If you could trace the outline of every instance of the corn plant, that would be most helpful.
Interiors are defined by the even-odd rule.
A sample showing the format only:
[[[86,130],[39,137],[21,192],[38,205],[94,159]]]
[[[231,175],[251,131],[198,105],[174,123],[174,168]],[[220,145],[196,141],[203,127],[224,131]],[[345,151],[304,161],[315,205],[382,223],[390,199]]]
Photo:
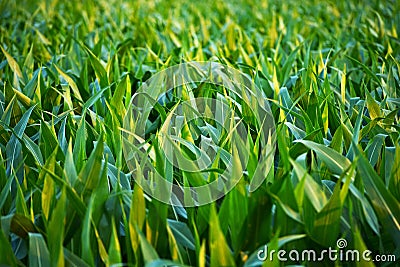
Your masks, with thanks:
[[[278,266],[398,266],[400,257],[400,147],[399,138],[400,80],[400,4],[395,0],[379,1],[275,1],[146,1],[104,0],[73,1],[0,0],[0,266]],[[194,61],[216,62],[239,71],[259,88],[262,100],[269,103],[276,141],[269,168],[260,173],[263,182],[254,191],[249,188],[264,147],[254,114],[245,111],[257,101],[241,93],[231,97],[222,86],[198,83],[187,89],[173,90],[158,101],[143,124],[145,134],[140,142],[146,152],[152,155],[151,165],[166,179],[180,185],[209,183],[230,164],[221,152],[213,162],[210,174],[187,172],[171,165],[157,138],[166,129],[177,106],[191,96],[218,99],[236,111],[248,134],[238,150],[229,130],[224,132],[211,122],[195,122],[183,133],[174,149],[188,159],[194,159],[198,140],[209,140],[216,131],[220,137],[213,148],[217,151],[239,151],[249,156],[247,164],[233,174],[240,178],[232,190],[214,202],[198,206],[169,205],[152,197],[139,185],[140,173],[131,169],[124,148],[125,136],[130,134],[124,126],[124,119],[131,111],[134,98],[142,86],[159,72],[175,65]],[[281,261],[277,258],[261,260],[258,253],[267,245],[269,250],[313,249],[318,252],[331,248],[343,248],[395,256],[388,262],[330,260],[326,258],[318,262],[308,259]]]

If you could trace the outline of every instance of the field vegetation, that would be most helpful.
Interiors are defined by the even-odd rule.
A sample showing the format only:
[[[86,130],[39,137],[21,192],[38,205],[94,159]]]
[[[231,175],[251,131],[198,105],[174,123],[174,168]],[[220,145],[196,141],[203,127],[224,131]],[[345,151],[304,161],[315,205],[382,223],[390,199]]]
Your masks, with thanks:
[[[400,99],[400,6],[398,1],[293,1],[253,1],[147,1],[101,0],[97,1],[3,0],[0,5],[0,266],[7,266],[284,266],[398,266],[400,258],[400,167],[399,119]],[[134,181],[123,153],[123,120],[132,97],[144,81],[159,71],[171,66],[188,61],[215,61],[242,71],[257,84],[270,104],[276,127],[276,150],[272,167],[262,185],[254,192],[248,191],[249,177],[258,159],[257,134],[248,136],[255,149],[249,150],[251,161],[237,186],[217,202],[198,207],[181,207],[164,204],[147,195]],[[347,240],[346,249],[371,250],[373,254],[394,254],[398,262],[333,262],[326,258],[322,263],[305,260],[281,262],[277,258],[261,262],[256,253],[268,243],[268,249],[324,250],[330,247],[336,249],[340,238]],[[182,171],[168,169],[165,156],[150,139],[144,141],[155,154],[154,164],[159,171],[176,179],[182,178]],[[164,105],[148,124],[156,134],[172,110],[171,105]],[[213,96],[212,87],[199,88],[199,95]],[[239,99],[244,103],[250,99]]]

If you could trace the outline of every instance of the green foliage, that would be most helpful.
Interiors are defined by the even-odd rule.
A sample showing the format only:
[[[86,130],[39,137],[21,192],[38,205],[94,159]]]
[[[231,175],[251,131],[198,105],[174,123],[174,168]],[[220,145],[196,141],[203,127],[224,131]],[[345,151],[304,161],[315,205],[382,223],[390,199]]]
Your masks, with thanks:
[[[267,244],[270,249],[324,249],[336,246],[336,239],[345,238],[349,243],[348,248],[372,250],[374,254],[395,254],[400,260],[400,145],[399,141],[400,79],[400,5],[395,1],[310,1],[302,3],[295,1],[173,1],[43,1],[0,1],[0,265],[11,266],[104,266],[126,264],[133,266],[282,266],[278,261],[260,262],[256,253]],[[260,148],[257,132],[250,131],[248,138],[249,148],[249,164],[238,185],[222,199],[203,207],[189,208],[169,206],[152,199],[136,185],[132,176],[123,156],[121,126],[132,96],[144,81],[158,71],[176,63],[211,60],[237,68],[251,77],[270,102],[277,129],[277,151],[273,158],[273,167],[264,174],[267,179],[256,191],[249,190],[252,175],[256,173]],[[155,115],[146,122],[149,138],[144,144],[154,156],[157,169],[169,179],[187,183],[206,184],[201,174],[175,171],[155,142],[151,142],[151,135],[165,130],[178,99],[165,104],[157,105]],[[192,145],[200,134],[208,138],[218,129],[210,124],[193,132],[185,128],[181,139],[188,146],[175,146],[187,157],[194,155]],[[199,96],[226,98],[222,93],[202,84],[191,93]],[[238,95],[243,119],[251,126],[248,108],[253,100]],[[219,148],[229,149],[231,136],[227,134]],[[309,266],[314,263],[290,261],[284,264]],[[358,262],[359,266],[375,266],[372,262]],[[223,168],[215,161],[211,167],[218,171]],[[345,262],[335,262],[336,266],[353,265]],[[332,266],[333,262],[323,262],[318,265]]]

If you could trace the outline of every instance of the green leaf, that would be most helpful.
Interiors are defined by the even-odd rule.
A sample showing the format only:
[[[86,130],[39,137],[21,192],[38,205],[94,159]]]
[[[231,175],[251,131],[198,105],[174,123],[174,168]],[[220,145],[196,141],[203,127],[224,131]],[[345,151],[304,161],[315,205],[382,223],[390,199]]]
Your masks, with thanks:
[[[50,157],[50,156],[59,145],[58,142],[55,132],[54,128],[49,127],[49,126],[46,122],[42,121],[41,120],[40,127],[40,141],[39,145],[43,153],[44,158],[46,159]]]
[[[21,166],[21,158],[22,156],[21,151],[22,147],[20,141],[19,141],[22,137],[26,129],[29,120],[33,110],[36,106],[33,106],[24,113],[19,121],[14,128],[14,132],[11,137],[9,141],[6,145],[7,165],[8,166],[7,171],[8,175],[11,171],[11,166],[16,172]]]
[[[102,88],[109,86],[108,81],[107,73],[103,66],[100,62],[99,60],[88,47],[84,46],[85,49],[89,56],[89,59],[92,66],[99,81]]]
[[[190,249],[195,250],[195,246],[194,242],[195,242],[194,238],[190,230],[186,224],[182,222],[177,221],[168,219],[168,226],[171,232],[174,236],[178,244],[182,246]]]
[[[198,263],[199,267],[205,267],[206,265],[206,243],[204,239],[202,243],[202,244],[199,250],[198,257]]]
[[[93,241],[91,233],[92,216],[92,212],[94,197],[91,197],[87,208],[86,213],[83,219],[82,225],[81,244],[82,245],[81,258],[87,263],[91,266],[94,266],[94,258],[92,250]]]
[[[161,267],[159,266],[168,267],[188,267],[188,265],[186,265],[174,262],[174,261],[159,259],[152,261],[146,264],[145,267]]]
[[[353,231],[354,247],[354,249],[360,252],[364,252],[368,249],[364,242],[364,241],[358,229],[355,229],[355,231]],[[372,260],[373,260],[373,255],[372,253],[369,255],[370,259],[371,260],[367,261],[363,258],[365,257],[360,256],[360,261],[355,261],[355,266],[360,267],[375,267],[375,266]]]
[[[335,150],[339,153],[342,154],[343,148],[343,129],[342,127],[344,126],[339,126],[341,127],[338,127],[333,137],[331,142],[330,147]]]
[[[119,115],[121,119],[125,116],[126,111],[125,110],[123,99],[126,91],[127,93],[129,89],[130,91],[131,84],[130,80],[129,75],[125,75],[125,76],[122,81],[118,84],[113,96],[112,97],[110,103],[111,106],[115,109],[117,114]]]
[[[49,251],[45,242],[41,234],[35,233],[29,233],[29,266],[36,267],[40,267],[51,266],[50,255]]]
[[[395,156],[392,169],[391,168],[391,172],[389,184],[389,188],[392,193],[397,199],[399,202],[400,200],[400,146],[398,145],[397,144],[395,152]]]
[[[210,209],[209,228],[210,226],[209,235],[210,259],[210,267],[219,266],[236,266],[236,265],[232,256],[232,253],[220,228],[220,225],[214,204],[211,204]]]
[[[366,95],[366,102],[367,108],[369,112],[370,118],[373,120],[378,118],[382,116],[382,112],[378,104],[379,103],[376,103],[374,99],[371,95],[368,90],[365,91]]]
[[[182,254],[180,251],[180,247],[172,231],[168,224],[167,226],[168,240],[169,245],[170,253],[172,260],[180,262],[183,262]]]
[[[83,109],[88,109],[92,106],[102,97],[104,92],[110,88],[108,87],[110,86],[102,88],[100,91],[97,92],[88,99],[83,106]]]
[[[153,246],[149,243],[144,235],[140,229],[139,230],[137,226],[135,223],[135,227],[138,234],[139,235],[140,245],[143,257],[146,264],[152,261],[159,259],[159,257],[156,251]]]
[[[19,183],[16,184],[17,189],[16,206],[16,213],[18,213],[27,216],[29,215],[28,210],[26,203],[25,197],[23,193],[22,189]]]
[[[275,250],[276,252],[279,248],[279,229],[278,232],[269,242],[266,246],[266,248],[264,245],[263,252],[265,253],[264,255],[260,254],[260,256],[264,257],[266,256],[267,257],[263,264],[261,265],[264,267],[277,267],[280,265],[279,262],[278,258],[276,257],[271,258],[268,252],[268,250],[270,251]]]
[[[277,196],[273,194],[270,194],[273,199],[275,199],[275,201],[277,201],[278,206],[284,211],[287,216],[295,221],[299,222],[299,223],[303,224],[303,222],[299,213],[294,210],[289,206],[282,202],[282,200]]]
[[[56,65],[53,65],[57,71],[64,79],[68,84],[72,90],[73,92],[74,97],[78,99],[79,101],[83,102],[82,97],[79,90],[77,85],[73,79],[63,71]],[[64,95],[67,100],[67,101],[69,104],[69,109],[73,109],[72,101],[70,96],[68,91],[67,94],[68,95]]]
[[[74,185],[78,176],[77,173],[74,163],[72,148],[72,141],[70,141],[66,152],[64,167],[63,173],[65,179],[70,186]]]
[[[55,194],[55,183],[51,176],[45,171],[48,170],[54,173],[55,169],[56,161],[56,157],[58,149],[56,148],[50,156],[50,158],[46,160],[46,162],[40,174],[40,176],[45,176],[41,179],[44,179],[44,183],[43,188],[41,195],[41,197],[42,211],[45,219],[49,221],[50,213],[53,209],[53,205]]]
[[[346,57],[356,64],[360,66],[366,74],[368,74],[367,76],[375,81],[379,84],[380,84],[380,80],[379,80],[378,76],[373,73],[370,68],[356,59],[350,56],[346,55]]]
[[[73,157],[76,168],[76,171],[81,171],[82,167],[83,166],[86,159],[86,129],[85,112],[84,112],[81,118],[78,128],[76,132],[76,136],[74,145],[73,150]]]
[[[137,223],[139,229],[142,229],[144,222],[145,222],[146,214],[145,202],[143,189],[137,184],[135,184],[134,190],[132,198],[131,215],[133,221]]]
[[[360,110],[357,116],[357,118],[354,127],[354,131],[353,129],[351,133],[352,135],[352,142],[350,143],[350,147],[347,156],[349,159],[354,160],[354,156],[355,152],[354,151],[353,144],[358,144],[359,142],[361,128],[363,117],[364,109],[364,105],[363,105]],[[342,124],[342,128],[345,130],[347,129],[346,125]]]
[[[2,47],[4,46],[0,46],[1,49],[4,54],[11,69],[14,73],[14,81],[13,83],[14,87],[19,88],[19,79],[23,78],[22,77],[22,73],[20,68],[18,64],[14,58]]]
[[[240,250],[243,243],[244,236],[240,235],[241,232],[248,215],[248,198],[245,181],[242,179],[228,194],[225,199],[228,201],[228,212],[227,217],[223,216],[219,212],[219,222],[227,221],[230,229],[235,229],[235,231],[231,232],[232,246],[235,252]],[[231,211],[235,210],[235,212]]]
[[[102,168],[103,150],[104,145],[102,140],[104,135],[100,135],[94,149],[85,165],[84,166],[78,176],[78,180],[82,183],[77,185],[77,191],[85,195],[87,192],[92,192],[98,185]]]
[[[352,174],[356,166],[353,164],[350,172],[347,176],[345,185],[341,190],[341,181],[337,182],[332,195],[327,204],[323,208],[316,216],[313,227],[312,232],[313,239],[320,244],[333,247],[338,238],[339,233],[343,207],[345,199],[347,195]]]
[[[290,161],[290,162],[293,166],[295,172],[297,176],[300,181],[304,180],[302,184],[301,182],[297,185],[302,186],[302,187],[306,196],[307,196],[316,211],[320,212],[327,202],[326,196],[321,187],[306,171],[298,162],[291,160]]]
[[[68,185],[68,183],[63,179],[50,170],[43,168],[52,178],[57,184],[61,186],[65,186],[68,195],[68,199],[73,204],[75,211],[77,211],[80,216],[85,216],[86,210],[86,209],[85,205],[74,189]]]
[[[153,200],[146,205],[148,208],[147,218],[146,225],[146,237],[148,238],[148,242],[154,246],[157,251],[163,251],[167,249],[167,242],[164,241],[168,239],[166,228],[168,212],[168,205],[159,201],[153,199]],[[142,238],[140,238],[141,245],[142,247]]]
[[[139,254],[138,248],[140,244],[138,231],[135,229],[138,228],[141,230],[145,221],[146,217],[146,212],[144,195],[143,190],[139,185],[135,183],[134,191],[132,196],[132,200],[130,209],[129,224],[129,232],[130,236],[131,246],[137,258]]]
[[[53,266],[64,266],[64,249],[63,249],[65,225],[64,221],[66,216],[66,209],[67,195],[66,190],[64,187],[61,191],[61,193],[53,212],[52,213],[51,218],[48,224],[48,232],[47,230],[48,238],[48,244],[51,257],[51,262]]]
[[[380,221],[385,230],[390,232],[394,242],[398,245],[400,245],[400,206],[399,202],[395,199],[391,193],[385,186],[382,180],[376,173],[373,168],[368,161],[365,156],[357,146],[355,151],[357,158],[358,156],[357,169],[359,170],[359,174],[365,186],[366,193],[371,201],[374,208],[378,215]]]
[[[89,265],[76,255],[70,251],[68,249],[64,248],[64,253],[65,261],[67,266],[77,266],[88,267]]]
[[[367,156],[369,161],[372,166],[375,166],[381,154],[381,151],[383,146],[384,140],[386,137],[386,135],[380,134],[373,136],[366,149]]]
[[[94,190],[93,195],[95,199],[94,201],[93,208],[93,212],[92,216],[93,218],[93,222],[97,225],[99,223],[104,212],[104,206],[106,202],[110,195],[109,180],[107,176],[108,170],[107,164],[104,164],[104,166],[101,174],[100,175],[100,179],[98,185]]]
[[[0,196],[0,210],[3,209],[4,204],[5,204],[7,199],[9,196],[11,192],[11,187],[13,180],[14,182],[13,176],[9,178],[8,179],[4,187],[1,191]]]
[[[118,236],[114,219],[112,219],[112,223],[111,225],[112,229],[110,241],[110,244],[108,252],[108,260],[107,264],[108,266],[115,265],[121,263],[121,250],[118,238]]]
[[[41,166],[44,164],[43,157],[41,152],[39,146],[32,141],[26,134],[23,134],[23,138],[22,139],[25,145],[35,159],[39,164]]]
[[[13,252],[12,247],[8,239],[5,235],[2,229],[0,229],[0,250],[3,256],[1,257],[0,258],[0,265],[3,266],[17,266],[17,261]]]
[[[347,158],[343,156],[333,149],[317,143],[307,140],[297,140],[294,142],[299,142],[303,144],[310,149],[311,149],[317,154],[318,158],[322,160],[333,173],[341,175],[351,164],[350,162]]]

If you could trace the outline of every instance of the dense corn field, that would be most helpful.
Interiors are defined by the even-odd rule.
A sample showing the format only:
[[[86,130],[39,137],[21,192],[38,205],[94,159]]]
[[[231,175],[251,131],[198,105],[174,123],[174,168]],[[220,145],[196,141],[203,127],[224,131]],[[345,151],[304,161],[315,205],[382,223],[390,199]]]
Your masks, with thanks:
[[[400,167],[399,119],[400,111],[400,4],[396,1],[271,1],[126,1],[122,0],[70,1],[5,0],[0,2],[0,266],[277,266],[398,266],[400,258]],[[214,140],[213,149],[230,153],[232,162],[240,158],[239,152],[247,153],[249,159],[240,171],[230,170],[239,182],[221,198],[205,205],[170,205],[154,197],[135,182],[146,175],[130,167],[124,148],[124,134],[130,134],[123,121],[131,109],[130,103],[145,81],[168,67],[192,61],[216,62],[239,71],[259,88],[260,99],[269,104],[275,136],[269,167],[256,172],[264,145],[254,115],[244,107],[255,105],[244,93],[229,97],[223,86],[202,83],[170,92],[173,96],[158,103],[143,124],[146,133],[139,143],[149,156],[150,164],[161,176],[177,185],[196,186],[208,183],[230,166],[228,160],[221,154],[214,158],[207,172],[182,170],[172,165],[158,139],[166,130],[176,109],[183,101],[195,97],[222,99],[227,107],[232,108],[248,130],[247,141],[237,148],[234,137],[211,122],[185,121],[185,129],[173,148],[187,159],[195,159],[199,140]],[[375,261],[306,257],[262,258],[268,251],[313,250],[319,254],[326,249],[368,251]],[[248,189],[253,179],[262,179],[255,191]]]

